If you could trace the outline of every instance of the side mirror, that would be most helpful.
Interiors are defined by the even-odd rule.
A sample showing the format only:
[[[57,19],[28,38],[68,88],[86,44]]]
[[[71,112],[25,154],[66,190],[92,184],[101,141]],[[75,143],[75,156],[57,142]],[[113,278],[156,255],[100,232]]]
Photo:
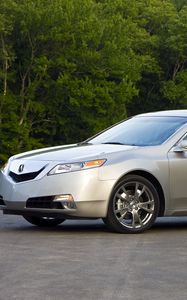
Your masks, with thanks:
[[[175,147],[174,147],[173,151],[176,152],[183,152],[187,151],[187,140],[183,140]]]

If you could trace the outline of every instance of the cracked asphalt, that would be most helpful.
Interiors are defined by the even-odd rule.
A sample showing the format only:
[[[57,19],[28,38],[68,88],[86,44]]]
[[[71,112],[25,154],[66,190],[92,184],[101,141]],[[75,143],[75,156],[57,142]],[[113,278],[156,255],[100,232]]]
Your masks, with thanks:
[[[14,299],[25,300],[54,300],[92,300],[99,299],[152,300],[183,300],[187,298],[187,217],[175,218],[159,218],[153,228],[143,234],[125,235],[109,232],[101,220],[87,221],[67,221],[58,227],[51,229],[47,228],[43,229],[32,226],[19,216],[5,216],[0,211],[0,300]]]

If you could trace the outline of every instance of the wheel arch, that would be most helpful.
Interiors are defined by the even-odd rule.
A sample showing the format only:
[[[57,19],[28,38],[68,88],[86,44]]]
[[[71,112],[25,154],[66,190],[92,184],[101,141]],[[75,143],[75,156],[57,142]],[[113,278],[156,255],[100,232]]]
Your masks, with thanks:
[[[162,186],[161,185],[157,178],[155,176],[148,172],[143,170],[134,170],[130,172],[125,174],[118,180],[113,188],[114,189],[117,184],[124,178],[129,175],[138,175],[143,177],[150,181],[153,184],[157,191],[159,196],[160,201],[160,205],[159,212],[158,216],[162,216],[164,215],[165,207],[165,198]]]

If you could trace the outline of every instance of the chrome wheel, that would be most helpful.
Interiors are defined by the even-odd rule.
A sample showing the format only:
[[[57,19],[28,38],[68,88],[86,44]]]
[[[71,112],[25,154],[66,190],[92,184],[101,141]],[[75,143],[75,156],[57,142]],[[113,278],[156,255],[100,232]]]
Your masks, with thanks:
[[[117,219],[121,224],[129,228],[140,228],[148,223],[152,216],[154,212],[154,198],[152,193],[150,189],[144,184],[137,181],[131,181],[133,182],[128,182],[121,185],[117,191],[114,197],[114,212]]]
[[[103,219],[105,223],[114,230],[121,233],[126,232],[136,233],[141,232],[151,227],[155,220],[158,215],[159,207],[159,199],[158,194],[153,184],[143,177],[136,175],[130,175],[125,178],[115,187],[109,203],[108,213],[106,219]]]

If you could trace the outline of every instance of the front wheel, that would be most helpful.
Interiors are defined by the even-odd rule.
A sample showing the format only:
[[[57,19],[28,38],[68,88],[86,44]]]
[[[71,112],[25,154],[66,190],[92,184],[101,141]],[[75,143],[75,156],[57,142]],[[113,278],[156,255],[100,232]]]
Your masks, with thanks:
[[[140,233],[150,228],[153,224],[158,215],[159,209],[159,197],[157,192],[153,184],[142,176],[134,175],[128,175],[116,185],[112,194],[109,204],[107,216],[103,221],[113,230],[120,233]]]
[[[25,220],[26,220],[33,225],[35,225],[41,227],[51,227],[56,226],[60,224],[66,220],[62,218],[43,217],[31,216],[23,216]]]

